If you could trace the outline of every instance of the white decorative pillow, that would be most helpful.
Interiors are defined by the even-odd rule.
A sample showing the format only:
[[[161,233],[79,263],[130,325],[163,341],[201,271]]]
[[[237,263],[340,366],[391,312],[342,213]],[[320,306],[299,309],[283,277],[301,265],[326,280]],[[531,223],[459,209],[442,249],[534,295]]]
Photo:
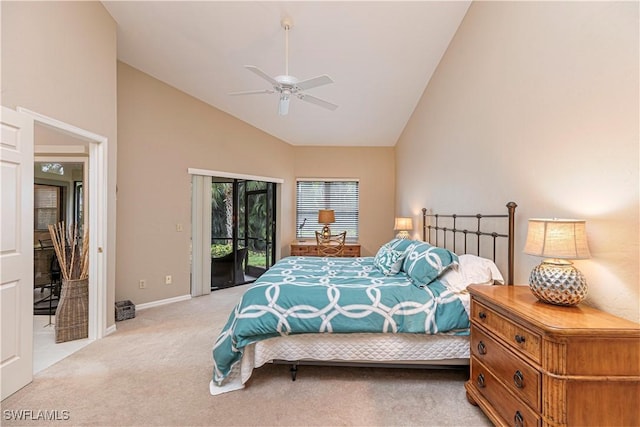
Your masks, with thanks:
[[[465,291],[468,285],[476,284],[477,285],[491,285],[495,283],[504,284],[504,279],[498,268],[492,260],[468,254],[458,256],[458,269],[449,269],[440,277],[440,281],[449,289],[454,292],[460,293]]]
[[[374,266],[380,270],[383,274],[388,276],[397,274],[400,270],[402,266],[404,257],[404,251],[399,251],[391,249],[389,246],[383,244],[374,257]]]

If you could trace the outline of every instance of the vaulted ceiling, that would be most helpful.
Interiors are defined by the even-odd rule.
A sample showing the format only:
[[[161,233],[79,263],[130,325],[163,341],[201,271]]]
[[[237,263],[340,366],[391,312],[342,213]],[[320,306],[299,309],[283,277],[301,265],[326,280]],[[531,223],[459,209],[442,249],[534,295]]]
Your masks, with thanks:
[[[352,1],[249,2],[245,1],[103,1],[104,5],[118,24],[118,59],[178,89],[293,145],[380,146],[394,146],[470,5],[470,1]],[[281,25],[283,17],[294,22],[289,34],[289,74],[303,80],[323,74],[329,75],[335,83],[307,90],[309,94],[338,105],[334,112],[295,98],[291,100],[288,116],[278,116],[278,94],[230,96],[233,91],[269,89],[271,84],[243,67],[253,64],[272,77],[285,74],[285,32]]]

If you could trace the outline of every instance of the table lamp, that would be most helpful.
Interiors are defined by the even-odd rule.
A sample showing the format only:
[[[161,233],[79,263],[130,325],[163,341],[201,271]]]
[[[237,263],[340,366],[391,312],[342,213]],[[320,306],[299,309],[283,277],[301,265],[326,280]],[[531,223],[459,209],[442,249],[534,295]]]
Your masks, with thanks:
[[[524,253],[546,258],[532,270],[529,281],[531,291],[540,301],[557,305],[570,306],[579,304],[587,295],[587,283],[581,272],[574,267],[570,260],[575,259],[585,259],[590,257],[586,235],[586,224],[584,220],[566,219],[529,219],[527,238]]]
[[[396,217],[395,220],[394,231],[399,231],[395,238],[402,239],[406,239],[410,238],[409,233],[410,230],[413,230],[412,218],[408,217]]]
[[[335,222],[335,215],[334,210],[324,209],[318,211],[318,224],[324,224],[322,231],[322,236],[326,239],[330,237],[331,233],[329,226],[330,224]]]

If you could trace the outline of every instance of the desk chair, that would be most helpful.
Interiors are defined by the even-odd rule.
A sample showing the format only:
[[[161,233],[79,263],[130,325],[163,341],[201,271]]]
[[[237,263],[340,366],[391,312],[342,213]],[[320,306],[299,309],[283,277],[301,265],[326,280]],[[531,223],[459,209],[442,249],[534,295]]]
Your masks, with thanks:
[[[331,235],[327,237],[324,237],[321,232],[315,232],[316,237],[317,247],[318,256],[325,257],[339,257],[343,255],[346,236],[346,231],[335,235]]]

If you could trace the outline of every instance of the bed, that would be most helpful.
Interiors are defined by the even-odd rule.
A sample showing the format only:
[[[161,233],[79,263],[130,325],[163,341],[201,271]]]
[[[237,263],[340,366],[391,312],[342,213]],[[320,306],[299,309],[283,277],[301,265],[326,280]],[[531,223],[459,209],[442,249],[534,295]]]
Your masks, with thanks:
[[[515,203],[509,202],[505,214],[444,215],[422,212],[422,240],[394,239],[382,246],[374,257],[344,258],[286,257],[277,262],[247,290],[230,315],[213,348],[213,377],[210,383],[210,393],[214,395],[244,387],[254,369],[268,363],[288,363],[294,381],[300,364],[333,364],[417,367],[466,367],[469,363],[469,297],[465,290],[468,284],[513,284],[513,266]]]

